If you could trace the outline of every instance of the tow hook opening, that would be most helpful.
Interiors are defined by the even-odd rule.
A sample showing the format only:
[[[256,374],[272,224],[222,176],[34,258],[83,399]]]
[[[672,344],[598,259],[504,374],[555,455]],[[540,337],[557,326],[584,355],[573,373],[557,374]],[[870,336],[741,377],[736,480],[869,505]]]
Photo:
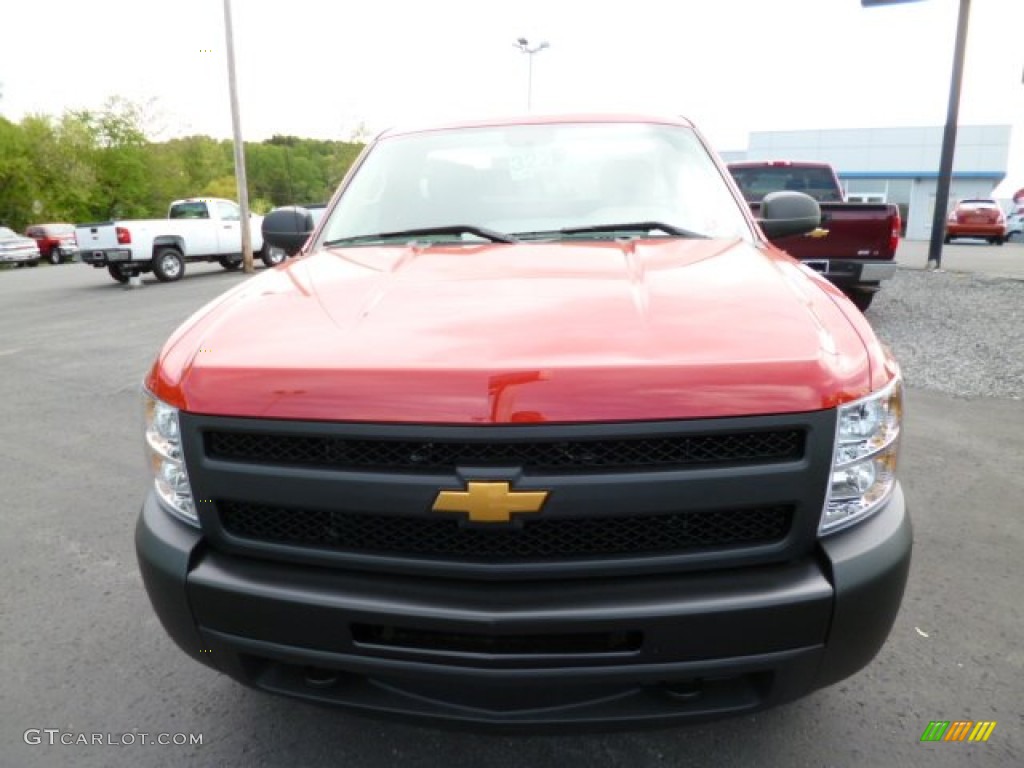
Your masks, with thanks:
[[[671,699],[678,701],[690,701],[698,698],[703,695],[703,680],[699,679],[691,679],[693,680],[673,681],[664,681],[659,684],[660,689],[664,695]]]
[[[339,673],[333,670],[311,666],[306,666],[303,670],[303,678],[306,685],[315,688],[328,688],[333,687],[339,682]]]

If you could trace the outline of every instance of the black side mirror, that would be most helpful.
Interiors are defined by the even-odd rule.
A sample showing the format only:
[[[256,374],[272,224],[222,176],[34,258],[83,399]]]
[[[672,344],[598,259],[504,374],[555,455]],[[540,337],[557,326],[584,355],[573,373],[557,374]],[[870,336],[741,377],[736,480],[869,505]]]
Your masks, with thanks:
[[[819,204],[811,197],[801,192],[791,191],[777,191],[764,196],[760,209],[761,217],[758,222],[765,235],[770,239],[808,233],[818,228],[821,222],[821,212]]]
[[[302,247],[314,229],[312,214],[301,206],[287,206],[270,211],[264,218],[261,229],[264,241],[275,247],[282,248],[290,257],[298,252]]]

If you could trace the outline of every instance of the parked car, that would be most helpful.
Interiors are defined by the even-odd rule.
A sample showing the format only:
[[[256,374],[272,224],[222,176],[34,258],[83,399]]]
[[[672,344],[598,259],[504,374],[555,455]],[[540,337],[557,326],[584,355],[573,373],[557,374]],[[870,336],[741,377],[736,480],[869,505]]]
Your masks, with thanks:
[[[25,231],[26,236],[35,240],[39,248],[41,257],[55,265],[67,261],[73,261],[79,252],[75,237],[74,225],[67,223],[49,223],[31,226]]]
[[[963,238],[974,238],[985,239],[995,245],[1001,245],[1008,239],[1007,220],[1000,205],[993,199],[965,199],[958,202],[947,219],[944,242],[949,243],[954,239]]]
[[[23,265],[36,266],[40,258],[40,251],[35,241],[29,238],[21,236],[9,228],[0,226],[0,264],[14,264],[19,267]]]
[[[1024,205],[1016,205],[1006,214],[1007,224],[1007,233],[1006,240],[1009,241],[1013,236],[1021,237],[1024,233]]]

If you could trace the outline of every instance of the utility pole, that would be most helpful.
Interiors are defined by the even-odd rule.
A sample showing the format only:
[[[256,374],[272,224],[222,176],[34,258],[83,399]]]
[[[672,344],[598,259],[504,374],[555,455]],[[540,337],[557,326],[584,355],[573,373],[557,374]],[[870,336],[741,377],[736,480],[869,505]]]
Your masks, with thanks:
[[[243,258],[243,271],[251,275],[254,271],[251,232],[251,225],[245,165],[244,148],[241,131],[236,81],[231,5],[230,0],[223,0],[226,36],[228,71],[233,131],[235,173],[240,211],[240,228]]]

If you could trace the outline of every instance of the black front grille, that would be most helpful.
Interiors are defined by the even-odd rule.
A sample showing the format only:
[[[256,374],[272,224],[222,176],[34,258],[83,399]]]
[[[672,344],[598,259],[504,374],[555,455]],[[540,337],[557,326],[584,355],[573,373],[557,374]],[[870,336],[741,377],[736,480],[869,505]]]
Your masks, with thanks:
[[[805,433],[797,428],[742,432],[637,438],[500,441],[472,440],[410,440],[358,439],[330,436],[301,436],[216,430],[205,432],[205,449],[210,458],[267,465],[410,472],[450,472],[465,466],[516,466],[528,471],[578,472],[723,465],[795,460],[803,457]]]
[[[537,560],[616,555],[651,555],[730,547],[764,545],[782,540],[790,530],[794,509],[789,505],[637,516],[564,518],[527,520],[516,526],[487,528],[461,525],[457,520],[354,513],[274,506],[223,500],[217,502],[221,524],[229,534],[253,541],[321,548],[358,554],[471,559]]]

